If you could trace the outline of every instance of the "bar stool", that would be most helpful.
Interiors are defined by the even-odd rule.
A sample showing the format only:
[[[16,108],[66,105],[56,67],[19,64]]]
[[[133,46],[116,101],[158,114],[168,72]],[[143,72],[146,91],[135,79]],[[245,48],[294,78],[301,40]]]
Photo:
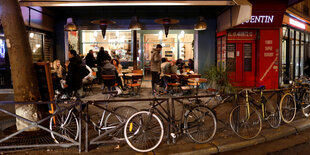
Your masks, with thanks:
[[[115,75],[102,75],[103,85],[104,83],[104,88],[106,88],[107,86],[108,90],[109,91],[110,91],[114,90],[117,85],[116,80],[116,79]]]
[[[141,87],[142,83],[143,75],[132,75],[131,78],[131,83],[126,85],[131,89],[130,93],[132,96],[135,95],[139,94]],[[135,93],[135,88],[137,88],[137,90]]]

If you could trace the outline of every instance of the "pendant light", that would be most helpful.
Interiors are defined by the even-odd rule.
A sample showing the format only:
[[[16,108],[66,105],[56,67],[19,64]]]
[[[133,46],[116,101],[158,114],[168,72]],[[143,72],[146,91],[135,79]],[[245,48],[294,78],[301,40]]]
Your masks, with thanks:
[[[199,31],[208,29],[207,28],[207,24],[204,20],[204,17],[202,16],[200,16],[198,21],[197,22],[194,26],[194,30],[198,30]]]
[[[165,30],[165,34],[166,38],[167,38],[171,24],[175,24],[179,23],[179,20],[170,18],[165,17],[167,18],[162,18],[154,20],[154,22],[159,24],[163,24]]]
[[[105,37],[106,31],[108,24],[115,24],[116,22],[110,20],[104,19],[99,19],[101,20],[95,20],[90,22],[93,24],[99,24],[102,34],[103,38]]]
[[[77,31],[77,26],[73,23],[73,19],[71,18],[67,18],[67,22],[65,26],[64,27],[64,31]]]
[[[139,21],[138,17],[137,16],[133,16],[130,24],[129,27],[130,30],[141,30],[142,29],[142,25]]]

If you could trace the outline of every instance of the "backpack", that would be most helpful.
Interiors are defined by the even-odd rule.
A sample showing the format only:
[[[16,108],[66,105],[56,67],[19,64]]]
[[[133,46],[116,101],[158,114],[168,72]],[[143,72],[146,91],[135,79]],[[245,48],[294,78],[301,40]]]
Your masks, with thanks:
[[[81,67],[81,74],[82,78],[86,77],[90,72],[86,67],[87,66],[83,65]]]

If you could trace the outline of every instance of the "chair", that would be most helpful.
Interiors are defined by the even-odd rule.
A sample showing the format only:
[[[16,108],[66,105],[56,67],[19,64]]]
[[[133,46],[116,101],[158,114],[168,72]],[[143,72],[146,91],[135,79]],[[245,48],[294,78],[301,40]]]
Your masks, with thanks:
[[[116,79],[115,75],[102,75],[102,79],[103,81],[104,87],[107,87],[109,92],[110,90],[111,92],[111,88],[113,89],[117,86]]]
[[[199,74],[189,74],[188,78],[201,78],[201,75]],[[198,82],[198,84],[195,82],[188,82],[189,87],[190,86],[194,86],[194,87],[200,84]]]
[[[168,89],[170,94],[173,95],[176,91],[175,92],[176,87],[178,89],[182,88],[180,87],[181,85],[179,82],[179,76],[176,74],[171,74],[170,77],[170,79],[168,83]]]
[[[143,75],[132,75],[131,79],[131,83],[126,85],[131,89],[130,94],[133,95],[137,95],[140,91],[142,83]],[[137,90],[135,93],[135,88],[137,88]]]
[[[143,74],[143,70],[132,70],[132,73]]]

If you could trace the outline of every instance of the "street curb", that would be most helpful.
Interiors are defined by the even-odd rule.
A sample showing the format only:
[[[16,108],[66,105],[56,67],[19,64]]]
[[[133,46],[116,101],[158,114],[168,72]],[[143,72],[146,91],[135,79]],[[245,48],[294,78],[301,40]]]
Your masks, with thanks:
[[[261,133],[259,137],[251,140],[246,140],[242,141],[219,146],[214,146],[209,148],[197,150],[181,153],[177,153],[175,154],[182,155],[189,155],[193,154],[198,155],[212,154],[224,152],[243,148],[256,145],[262,143],[282,138],[290,135],[295,134],[306,129],[310,128],[310,119],[306,118],[302,118],[293,122],[290,124],[282,124],[282,126],[280,126],[281,130],[277,133],[271,132],[265,135]],[[270,129],[268,130],[272,130],[274,129]]]

